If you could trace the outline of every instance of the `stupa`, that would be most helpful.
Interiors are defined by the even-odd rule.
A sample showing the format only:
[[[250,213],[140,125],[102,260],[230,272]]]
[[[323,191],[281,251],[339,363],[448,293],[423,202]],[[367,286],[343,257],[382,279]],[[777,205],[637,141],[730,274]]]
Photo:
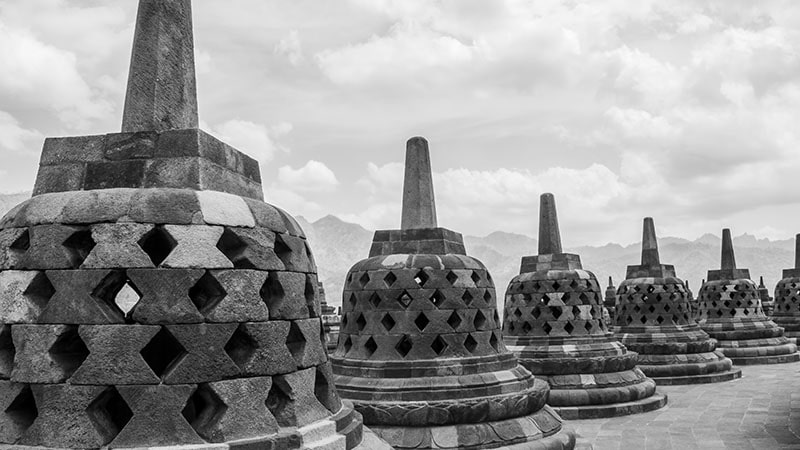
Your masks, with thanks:
[[[361,441],[361,417],[337,396],[322,339],[315,264],[302,230],[289,214],[264,202],[258,162],[198,129],[191,9],[191,0],[140,0],[121,134],[46,139],[32,198],[10,211],[0,222],[0,313],[2,345],[0,442],[12,448],[136,448],[159,447],[202,448],[352,448]]]
[[[784,334],[787,338],[795,340],[800,337],[800,233],[796,237],[796,247],[794,268],[783,270],[782,278],[776,286],[774,294],[774,307],[772,319],[776,324],[784,329]]]
[[[343,296],[343,316],[337,351],[331,356],[336,385],[341,395],[352,401],[372,431],[398,449],[435,448],[447,449],[524,448],[572,449],[575,442],[574,434],[562,427],[562,419],[546,404],[548,388],[545,380],[533,377],[503,345],[496,307],[495,289],[490,274],[481,262],[466,255],[462,235],[437,226],[428,142],[416,136],[407,142],[401,229],[376,231],[368,259],[356,263],[347,274]]]
[[[693,384],[727,381],[741,376],[741,369],[732,368],[732,363],[721,351],[716,349],[717,342],[701,329],[692,317],[689,294],[684,282],[676,276],[674,266],[661,264],[653,219],[648,217],[644,219],[641,265],[628,266],[626,278],[620,285],[617,293],[616,336],[629,349],[638,353],[637,366],[660,385]]]
[[[606,312],[608,316],[609,323],[613,323],[616,312],[616,288],[613,283],[613,279],[610,275],[608,278],[608,285],[606,288],[603,302]]]
[[[764,312],[768,317],[772,316],[774,307],[774,299],[770,296],[768,288],[764,284],[763,276],[759,276],[758,293],[760,300],[761,298],[762,306]]]
[[[318,285],[319,296],[321,307],[321,313],[326,349],[331,352],[335,350],[337,346],[340,327],[341,325],[341,316],[337,312],[335,307],[328,305],[325,290],[321,281]]]
[[[506,293],[503,330],[506,345],[531,372],[548,380],[551,388],[548,403],[566,419],[609,417],[650,411],[665,406],[667,397],[656,392],[656,384],[636,367],[636,353],[628,351],[614,336],[602,319],[604,306],[601,288],[594,274],[583,269],[579,255],[563,253],[553,194],[543,194],[541,198],[539,229],[539,255],[522,258],[520,274],[511,280]]]
[[[750,279],[749,269],[737,269],[730,230],[723,229],[722,237],[721,270],[708,270],[707,280],[698,292],[698,304],[697,321],[703,330],[718,341],[718,348],[737,365],[785,363],[800,360],[800,355],[795,344],[790,342],[784,335],[784,330],[767,317],[764,313],[755,283]]]

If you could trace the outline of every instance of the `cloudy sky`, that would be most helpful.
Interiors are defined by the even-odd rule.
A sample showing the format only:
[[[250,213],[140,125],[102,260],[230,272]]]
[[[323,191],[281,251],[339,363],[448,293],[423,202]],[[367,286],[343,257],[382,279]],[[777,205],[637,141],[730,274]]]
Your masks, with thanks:
[[[477,236],[500,230],[536,235],[538,195],[555,192],[565,246],[638,241],[642,216],[654,216],[660,234],[692,238],[730,226],[736,236],[746,231],[761,237],[788,238],[800,230],[800,2],[792,0],[557,1],[553,0],[194,0],[200,114],[203,128],[261,161],[268,201],[312,220],[331,213],[370,228],[398,228],[405,140],[419,134],[430,140],[440,225]],[[119,131],[136,7],[136,0],[0,0],[0,193],[31,189],[43,137]]]

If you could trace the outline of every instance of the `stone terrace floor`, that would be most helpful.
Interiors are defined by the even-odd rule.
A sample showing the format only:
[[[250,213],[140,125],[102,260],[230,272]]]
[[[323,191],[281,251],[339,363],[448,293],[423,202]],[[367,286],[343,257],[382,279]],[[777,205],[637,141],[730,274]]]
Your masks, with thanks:
[[[680,386],[659,386],[658,391],[668,394],[668,405],[660,410],[643,414],[608,419],[576,420],[567,422],[579,433],[579,448],[588,448],[584,443],[592,443],[594,450],[625,449],[647,450],[664,449],[753,449],[760,450],[783,449],[800,449],[800,362],[786,364],[751,366],[744,366],[742,379],[722,383]]]

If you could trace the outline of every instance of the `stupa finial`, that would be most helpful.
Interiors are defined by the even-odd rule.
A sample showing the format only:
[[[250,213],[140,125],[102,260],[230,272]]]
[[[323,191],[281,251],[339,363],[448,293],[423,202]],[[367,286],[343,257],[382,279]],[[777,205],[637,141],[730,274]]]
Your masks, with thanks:
[[[660,261],[657,241],[653,219],[649,217],[644,218],[642,247],[641,264],[644,266],[651,266],[660,265]]]
[[[192,21],[191,0],[140,0],[137,19],[122,124],[122,132],[154,131],[161,132],[169,130],[198,128],[198,115]]]
[[[429,148],[427,140],[422,137],[413,137],[407,141],[402,209],[401,229],[412,229],[437,228],[437,222]]]
[[[556,209],[554,197],[552,193],[545,193],[540,196],[540,210],[538,251],[540,255],[549,254],[558,254],[563,253]]]
[[[796,235],[795,256],[795,269],[800,269],[800,234]]]
[[[608,279],[608,287],[613,286],[613,281],[612,276],[609,276]]]
[[[730,229],[726,228],[722,230],[722,239],[721,262],[721,270],[729,270],[736,269],[735,256],[732,241]]]

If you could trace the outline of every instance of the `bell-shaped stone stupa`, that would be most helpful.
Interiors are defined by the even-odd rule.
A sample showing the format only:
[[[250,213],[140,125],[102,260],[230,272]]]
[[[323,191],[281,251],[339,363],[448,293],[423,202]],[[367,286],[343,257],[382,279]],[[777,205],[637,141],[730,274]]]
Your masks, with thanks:
[[[795,267],[790,269],[783,269],[782,278],[776,286],[774,293],[774,306],[772,319],[776,324],[785,329],[784,334],[787,338],[795,340],[800,337],[800,233],[796,237]]]
[[[361,441],[362,426],[359,414],[338,399],[322,339],[315,264],[302,230],[290,215],[263,202],[259,163],[198,129],[190,0],[140,0],[121,133],[45,140],[33,198],[10,211],[0,222],[0,317],[2,332],[0,442],[14,448],[139,448],[176,446],[182,448],[352,448]]]
[[[683,281],[677,277],[673,266],[660,263],[653,218],[644,218],[641,265],[628,266],[626,279],[620,284],[617,295],[617,316],[615,334],[627,348],[638,353],[638,367],[659,384],[669,385],[706,383],[730,380],[741,376],[741,369],[732,368],[732,363],[716,346],[717,342],[701,329],[692,317],[688,291]]]
[[[764,314],[756,284],[750,278],[748,269],[737,269],[730,230],[722,229],[721,270],[708,270],[707,280],[698,292],[698,310],[696,318],[703,330],[718,341],[718,348],[737,365],[785,363],[800,360],[800,355],[795,344],[790,342],[784,335],[784,331]]]
[[[331,359],[337,387],[342,396],[351,400],[374,432],[397,449],[421,448],[472,449],[497,448],[541,448],[568,449],[574,446],[574,434],[562,428],[561,418],[545,404],[548,388],[544,380],[533,377],[503,345],[496,307],[495,289],[489,272],[481,262],[466,255],[461,234],[437,226],[428,144],[425,139],[418,137],[408,140],[406,158],[401,230],[376,231],[369,258],[356,263],[348,273],[343,296],[343,315],[338,347]]]
[[[521,363],[535,374],[545,377],[551,386],[548,402],[566,419],[608,417],[650,411],[666,405],[666,396],[656,393],[655,381],[646,377],[636,366],[636,353],[630,352],[615,338],[602,319],[603,303],[602,291],[594,274],[582,269],[579,255],[563,253],[553,194],[543,194],[541,198],[539,230],[539,255],[522,258],[520,275],[512,279],[506,291],[503,328],[505,344],[519,357]]]
[[[608,285],[606,288],[603,303],[605,307],[604,317],[606,313],[608,316],[608,324],[613,324],[616,311],[616,288],[613,283],[613,279],[610,275],[608,278]]]

